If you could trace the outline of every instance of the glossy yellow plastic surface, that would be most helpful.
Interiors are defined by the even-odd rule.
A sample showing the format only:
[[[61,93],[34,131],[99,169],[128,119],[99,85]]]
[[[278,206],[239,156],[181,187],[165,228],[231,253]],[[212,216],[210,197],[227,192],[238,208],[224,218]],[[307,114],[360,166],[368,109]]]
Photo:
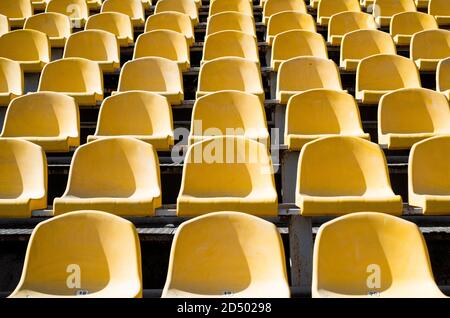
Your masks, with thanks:
[[[87,4],[90,10],[91,9],[96,10],[101,9],[101,6],[103,2],[103,0],[86,0]]]
[[[328,26],[329,21],[331,17],[335,14],[343,12],[361,12],[360,3],[356,0],[320,0],[318,5],[317,16],[318,24],[322,26]]]
[[[300,209],[301,215],[310,216],[343,215],[349,213],[367,211],[382,212],[397,215],[402,215],[402,199],[399,195],[395,195],[391,188],[387,163],[383,152],[380,147],[376,144],[358,137],[342,136],[334,136],[319,139],[305,144],[301,150],[298,165],[296,196],[296,204]]]
[[[373,10],[373,14],[377,23],[381,27],[389,27],[390,25],[392,16],[398,13],[405,12],[413,12],[417,11],[414,0],[375,0]]]
[[[177,297],[215,297],[286,298],[291,297],[287,277],[283,243],[276,227],[271,223],[257,217],[238,212],[216,212],[187,221],[181,224],[176,233],[172,245],[167,278],[162,297],[172,298]]]
[[[51,12],[47,12],[34,15],[26,19],[24,26],[24,29],[30,29],[39,31],[44,33],[48,36],[51,47],[64,47],[67,39],[72,33],[72,27],[70,19],[68,16],[59,13]]]
[[[7,17],[1,14],[0,15],[0,36],[4,34],[9,32],[10,30],[9,22]]]
[[[267,27],[266,42],[270,45],[272,45],[274,39],[277,34],[287,31],[294,30],[304,30],[314,32],[316,32],[316,23],[314,19],[310,14],[293,11],[285,11],[279,13],[273,14],[269,19]]]
[[[117,38],[121,47],[128,47],[134,43],[134,34],[133,25],[131,19],[128,15],[122,13],[116,12],[105,12],[93,15],[89,17],[86,23],[85,30],[101,30],[109,32],[114,34]]]
[[[409,149],[417,142],[433,136],[446,134],[450,136],[450,109],[447,99],[441,94],[432,90],[421,88],[407,88],[394,91],[385,95],[381,98],[378,110],[378,143],[385,146],[389,149]]]
[[[141,0],[105,0],[101,8],[101,12],[116,12],[124,14],[129,16],[132,20],[133,26],[138,27],[144,26],[145,20],[145,12],[144,7]]]
[[[437,29],[438,25],[434,17],[425,13],[421,12],[403,12],[394,15],[391,20],[390,33],[394,40],[397,45],[410,45],[411,39],[413,34],[424,30]]]
[[[276,35],[272,46],[271,57],[271,67],[276,71],[278,70],[281,63],[294,57],[313,56],[325,59],[328,59],[327,47],[324,39],[319,33],[303,30],[293,30],[280,33]]]
[[[142,90],[157,93],[165,96],[172,105],[176,105],[181,104],[184,99],[182,73],[176,62],[160,57],[144,57],[126,62],[122,68],[119,80],[118,91],[122,92],[134,90]]]
[[[43,93],[32,93],[14,99],[10,104],[7,111],[1,137],[11,137],[28,140],[40,146],[47,152],[68,152],[71,148],[79,146],[80,142],[80,127],[78,106],[73,98],[59,93],[49,92]]]
[[[140,242],[136,229],[132,223],[124,219],[107,213],[96,211],[78,211],[57,217],[39,223],[32,233],[27,250],[21,278],[19,283],[15,290],[9,297],[18,298],[92,298],[125,298],[142,297],[142,283]]]
[[[358,66],[356,76],[356,99],[361,100],[365,104],[378,104],[381,97],[385,94],[400,88],[421,88],[421,82],[419,74],[416,66],[412,60],[402,56],[386,54],[378,54],[362,59]]]
[[[349,136],[354,136],[370,140],[370,136],[363,131],[358,107],[354,99],[350,94],[333,90],[323,89],[314,89],[295,95],[289,99],[286,110],[285,131],[284,141],[289,150],[298,151],[308,142],[319,138],[336,135]]]
[[[326,88],[341,91],[342,89],[341,81],[339,71],[337,66],[332,60],[315,57],[298,57],[282,62],[279,68],[277,80],[277,98],[282,104],[286,104],[291,96],[301,92],[316,88]]]
[[[16,27],[20,28],[24,25],[26,18],[27,18],[33,15],[33,9],[30,0],[2,0],[0,3],[0,14],[8,17],[10,27]]]
[[[152,15],[148,17],[145,26],[145,32],[148,32],[161,29],[172,30],[181,33],[185,36],[189,46],[193,45],[195,41],[195,36],[193,26],[190,19],[188,15],[177,12],[168,11]]]
[[[50,46],[47,35],[41,32],[33,30],[14,30],[0,36],[0,57],[7,58],[19,62],[23,71],[26,72],[40,72],[46,64],[50,62],[51,55]]]
[[[360,2],[361,6],[365,8],[369,8],[369,6],[373,5],[375,1],[376,0],[360,0]]]
[[[240,136],[221,136],[205,139],[190,146],[186,154],[183,170],[181,188],[177,200],[177,216],[192,216],[221,211],[238,211],[261,216],[278,216],[278,202],[271,159],[266,146],[259,142]]]
[[[410,53],[411,59],[413,59],[420,71],[435,71],[440,60],[444,59],[450,56],[450,30],[435,29],[433,30],[426,30],[414,34],[411,41]]]
[[[412,298],[445,297],[435,283],[425,240],[418,227],[414,223],[386,214],[370,212],[362,212],[340,217],[323,224],[318,231],[314,248],[312,290],[312,297],[327,297]]]
[[[255,23],[254,19],[252,15],[248,15],[238,12],[223,12],[209,16],[206,29],[206,36],[212,35],[217,32],[231,30],[244,32],[251,35],[256,36]]]
[[[436,75],[436,90],[442,93],[448,98],[446,99],[450,99],[450,57],[440,61],[438,64]]]
[[[19,63],[5,58],[0,58],[0,106],[8,106],[9,102],[16,97],[24,94],[24,76]]]
[[[320,0],[309,0],[309,5],[314,9],[318,9],[318,7]]]
[[[220,31],[206,37],[204,42],[202,63],[212,60],[216,58],[234,56],[243,58],[259,63],[259,52],[256,37],[246,33],[238,31]]]
[[[89,14],[89,9],[86,0],[50,0],[46,7],[45,12],[54,12],[62,14],[69,16],[72,22],[74,27],[81,28],[79,27],[84,27],[85,23],[88,18]]]
[[[439,25],[450,25],[450,2],[446,0],[430,0],[428,8],[428,13],[434,16],[437,21]]]
[[[362,12],[354,12],[350,11],[348,12],[344,12],[338,13],[332,16],[329,21],[328,30],[328,41],[331,45],[336,46],[340,46],[342,41],[343,36],[348,33],[356,30],[365,29],[369,29],[376,30],[377,26],[374,18],[372,15]]]
[[[31,217],[31,210],[47,208],[47,163],[45,154],[42,148],[28,141],[11,138],[0,138],[0,218],[26,218]]]
[[[385,32],[377,30],[357,30],[345,34],[342,40],[340,54],[340,67],[348,71],[356,71],[361,60],[367,57],[379,54],[390,54],[394,55],[397,53],[395,44],[391,36]]]
[[[285,11],[296,11],[302,13],[307,13],[306,5],[304,1],[292,0],[267,0],[263,7],[263,21],[265,25],[267,25],[270,17],[275,14]]]
[[[198,9],[194,1],[190,0],[159,0],[156,4],[155,10],[155,14],[172,11],[181,13],[186,14],[190,17],[193,26],[196,26],[199,22]]]
[[[253,8],[252,4],[247,0],[215,0],[210,3],[209,10],[209,16],[211,16],[219,13],[228,12],[237,12],[251,16],[253,16]]]
[[[166,98],[158,94],[142,91],[129,91],[106,98],[103,102],[100,110],[97,128],[94,135],[88,136],[88,142],[102,138],[114,136],[130,136],[149,143],[158,151],[169,151],[174,142],[172,115],[171,107]]]
[[[72,211],[86,209],[103,211],[122,216],[153,216],[156,208],[161,207],[161,193],[159,163],[157,154],[153,147],[149,144],[131,137],[110,137],[90,142],[80,147],[75,151],[70,168],[66,191],[61,197],[54,199],[54,215],[58,215]]]

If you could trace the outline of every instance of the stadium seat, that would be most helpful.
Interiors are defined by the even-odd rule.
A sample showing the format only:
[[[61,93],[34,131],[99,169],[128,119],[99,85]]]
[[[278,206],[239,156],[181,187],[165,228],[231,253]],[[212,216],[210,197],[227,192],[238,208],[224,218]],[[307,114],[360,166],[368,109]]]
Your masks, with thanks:
[[[392,38],[388,33],[377,30],[357,30],[345,34],[342,40],[340,54],[340,67],[348,71],[356,71],[360,61],[367,57],[379,54],[390,54],[394,55],[397,53],[395,44]]]
[[[246,33],[238,31],[222,31],[211,35],[207,36],[204,42],[202,63],[212,60],[216,58],[233,56],[240,57],[259,63],[259,52],[256,37]]]
[[[172,116],[171,107],[166,98],[158,94],[142,91],[130,91],[108,97],[104,100],[100,109],[97,127],[94,135],[88,136],[88,142],[107,137],[116,136],[130,136],[149,143],[158,151],[168,151],[174,143]]]
[[[42,148],[28,141],[11,138],[0,138],[0,218],[27,218],[31,217],[31,211],[39,209],[47,208],[47,166],[46,157]]]
[[[415,4],[417,8],[423,9],[427,9],[429,4],[430,0],[415,0]]]
[[[253,16],[240,13],[241,12],[223,12],[216,14],[209,17],[206,28],[206,37],[217,32],[230,30],[239,31],[247,33],[256,37],[255,22]]]
[[[243,92],[230,90],[211,93],[199,98],[195,102],[192,113],[191,128],[189,138],[189,144],[191,145],[196,142],[206,139],[212,136],[239,135],[261,142],[268,147],[270,145],[264,106],[257,96]]]
[[[80,145],[80,123],[79,119],[78,106],[74,99],[68,96],[59,93],[49,92],[40,92],[25,95],[17,98],[12,101],[9,106],[6,115],[3,130],[0,136],[2,138],[8,137],[28,140],[42,147],[45,152],[69,152],[71,149]]]
[[[450,58],[448,58],[440,61],[438,64],[436,75],[436,89],[437,91],[443,93],[450,101]]]
[[[195,43],[195,36],[193,27],[190,18],[185,14],[177,12],[163,12],[158,14],[154,14],[148,17],[145,26],[145,32],[148,32],[161,29],[172,30],[184,34],[190,47]]]
[[[101,12],[116,12],[124,14],[129,16],[132,20],[133,26],[138,27],[144,26],[145,20],[145,14],[144,7],[141,0],[105,0],[102,5]]]
[[[412,60],[415,62],[420,71],[435,71],[440,60],[444,59],[450,56],[450,30],[435,29],[433,30],[426,30],[414,34],[411,41],[410,55]]]
[[[40,78],[38,91],[51,91],[64,93],[75,98],[78,105],[89,106],[94,106],[103,100],[103,78],[101,70],[99,66],[96,62],[81,58],[65,58],[48,63],[44,68]]]
[[[271,67],[277,72],[281,63],[294,57],[311,56],[319,57],[324,59],[328,59],[327,47],[324,39],[319,33],[303,30],[293,30],[289,31],[286,31],[275,36],[272,47],[271,54]]]
[[[320,0],[309,0],[309,4],[311,8],[312,6],[312,8],[317,10],[318,8],[318,7]]]
[[[161,197],[159,163],[156,152],[151,144],[129,137],[110,137],[90,142],[76,149],[72,161],[66,190],[62,197],[54,199],[54,216],[77,210],[97,210],[107,212],[121,216],[153,216],[156,208],[161,207]]]
[[[278,216],[278,203],[271,160],[266,146],[259,142],[240,136],[221,136],[205,139],[190,146],[185,157],[180,191],[177,200],[177,216],[193,216],[220,211],[237,211],[262,216]]]
[[[14,30],[0,36],[0,57],[7,58],[19,62],[23,71],[26,72],[40,72],[46,64],[50,62],[51,54],[51,49],[47,35],[41,32],[33,30]]]
[[[390,28],[390,33],[394,40],[397,45],[410,45],[411,39],[413,34],[424,30],[437,29],[438,25],[436,21],[433,16],[420,12],[404,12],[396,14],[392,17]]]
[[[317,20],[319,25],[324,26],[328,26],[330,18],[335,14],[343,12],[361,12],[360,4],[358,0],[320,0],[318,5],[317,16]]]
[[[428,11],[429,14],[434,16],[438,23],[438,24],[443,26],[450,25],[450,2],[446,0],[430,0],[429,4]]]
[[[356,76],[356,99],[361,100],[363,104],[377,104],[382,96],[387,93],[402,88],[421,88],[421,82],[419,74],[416,66],[412,60],[402,56],[386,54],[379,54],[362,59],[358,66]]]
[[[391,188],[388,169],[384,154],[380,147],[376,144],[358,137],[348,136],[333,136],[319,139],[305,144],[301,150],[298,165],[296,197],[296,204],[300,209],[301,214],[305,216],[322,216],[341,215],[349,213],[367,211],[382,212],[397,215],[402,215],[402,199],[399,195],[395,195]]]
[[[286,110],[285,131],[285,136],[284,141],[290,151],[300,151],[304,144],[322,137],[337,135],[358,137],[370,140],[370,136],[363,131],[358,107],[353,97],[347,93],[326,89],[314,89],[295,95],[289,99]]]
[[[190,67],[190,51],[185,36],[181,33],[170,30],[157,30],[141,34],[138,38],[134,50],[133,59],[144,57],[164,57],[177,63],[182,71],[187,71]]]
[[[172,244],[168,274],[162,297],[167,298],[215,297],[290,298],[290,291],[287,276],[283,242],[275,225],[265,220],[238,212],[217,212],[201,216],[183,223],[178,228]]]
[[[144,9],[150,9],[152,5],[153,0],[141,0],[142,3],[144,7]]]
[[[115,34],[118,40],[121,47],[128,47],[134,43],[134,36],[133,25],[129,16],[122,13],[114,12],[105,12],[93,15],[89,17],[86,23],[85,28],[87,30],[101,30],[109,32]]]
[[[259,97],[262,102],[264,101],[264,92],[260,70],[259,63],[254,62],[240,57],[222,57],[202,64],[199,74],[198,85],[196,96],[198,98],[212,92],[224,90],[235,90],[242,91],[253,94]]]
[[[8,106],[11,100],[15,98],[24,94],[24,77],[19,63],[5,58],[0,58],[0,107],[4,106]]]
[[[33,15],[33,9],[30,0],[0,0],[0,14],[8,17],[10,27],[22,28],[25,22],[26,18],[27,18]]]
[[[253,8],[252,3],[247,0],[215,0],[210,2],[209,11],[209,17],[219,13],[228,12],[237,12],[251,16],[253,16]]]
[[[286,104],[291,96],[301,92],[316,88],[324,88],[342,91],[342,86],[338,68],[332,60],[325,59],[318,57],[298,57],[282,62],[279,68],[277,80],[277,98],[281,104]]]
[[[390,149],[409,149],[417,142],[433,136],[446,134],[450,136],[450,111],[449,104],[446,98],[441,94],[432,90],[421,88],[407,88],[397,90],[387,94],[381,98],[378,110],[378,143]]]
[[[160,57],[145,57],[133,60],[132,60],[125,63],[121,72],[118,85],[118,92],[122,92],[134,90],[142,90],[157,93],[165,96],[172,105],[176,105],[181,104],[184,98],[182,74],[176,62]]]
[[[196,26],[199,22],[198,10],[195,3],[191,0],[158,0],[155,9],[155,14],[165,12],[177,12],[187,14],[190,18],[193,26]]]
[[[69,16],[72,22],[72,26],[75,28],[83,28],[87,19],[89,15],[89,9],[86,0],[50,0],[47,5],[45,12],[54,12],[62,14]]]
[[[312,288],[312,297],[357,297],[380,298],[416,298],[445,297],[435,283],[425,240],[416,224],[397,217],[381,213],[367,212],[362,212],[340,217],[323,224],[318,231],[314,248]],[[414,259],[414,266],[410,263]]]
[[[44,33],[48,36],[50,45],[52,48],[55,47],[62,48],[64,47],[68,37],[72,34],[72,27],[70,19],[68,16],[59,13],[51,12],[47,12],[34,15],[26,19],[24,26],[24,29],[36,30]]]
[[[448,160],[450,153],[450,135],[438,136],[421,141],[413,145],[410,153],[408,171],[409,205],[420,207],[424,215],[450,215],[450,178],[448,177],[450,173],[450,161]]]
[[[360,4],[362,8],[363,7],[367,9],[374,4],[375,0],[360,0]]]
[[[304,0],[267,0],[264,5],[263,10],[263,21],[265,25],[267,25],[270,17],[275,14],[285,11],[294,11],[302,13],[307,13],[307,9]]]
[[[391,19],[395,14],[403,12],[413,12],[417,11],[416,7],[413,0],[375,0],[373,10],[373,14],[377,23],[379,27],[389,27],[390,25]]]
[[[343,36],[348,33],[354,31],[364,29],[369,29],[376,30],[377,26],[374,18],[372,15],[362,12],[354,12],[351,11],[347,12],[343,12],[335,14],[330,18],[328,28],[328,41],[331,45],[336,46],[340,46]]]
[[[133,224],[125,219],[99,211],[77,211],[41,222],[33,231],[28,246],[21,279],[17,287],[9,297],[18,298],[53,298],[57,297],[102,298],[142,298],[142,281],[140,244],[137,232]]]
[[[1,14],[0,15],[0,36],[4,34],[9,32],[10,30],[9,22],[7,17]]]
[[[273,41],[276,35],[283,32],[293,30],[304,30],[314,32],[316,32],[316,23],[314,19],[311,15],[304,13],[293,11],[287,11],[274,14],[270,17],[268,22],[267,29],[266,41],[269,45],[269,46],[273,44]]]

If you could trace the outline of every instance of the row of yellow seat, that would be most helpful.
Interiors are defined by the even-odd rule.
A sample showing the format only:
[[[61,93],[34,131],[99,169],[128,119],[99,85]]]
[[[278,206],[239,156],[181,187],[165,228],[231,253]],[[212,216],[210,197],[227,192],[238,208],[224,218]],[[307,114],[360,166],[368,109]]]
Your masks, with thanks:
[[[131,222],[104,212],[92,211],[76,211],[40,223],[33,231],[27,250],[22,276],[10,298],[79,297],[140,298],[143,294],[140,244],[137,231]],[[216,212],[181,223],[177,230],[172,244],[167,275],[162,297],[217,297],[287,298],[291,295],[287,276],[285,252],[281,235],[273,224],[264,220],[238,212]],[[322,225],[317,234],[314,247],[312,282],[312,297],[445,297],[435,283],[425,240],[419,228],[413,223],[393,216],[372,212],[362,212],[337,218]]]

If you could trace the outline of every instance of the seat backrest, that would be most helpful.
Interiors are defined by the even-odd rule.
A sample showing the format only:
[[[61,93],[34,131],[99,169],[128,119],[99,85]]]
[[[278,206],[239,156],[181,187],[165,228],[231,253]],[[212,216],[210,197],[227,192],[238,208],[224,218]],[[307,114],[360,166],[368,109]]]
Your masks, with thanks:
[[[373,16],[385,16],[389,17],[401,12],[412,11],[417,11],[413,0],[375,0],[373,7]]]
[[[411,50],[410,55],[413,60],[422,59],[444,59],[450,56],[450,31],[446,30],[438,29],[434,29],[430,30],[426,30],[415,33],[412,38],[411,43]]]
[[[280,12],[287,11],[295,11],[303,13],[307,13],[306,5],[304,1],[292,0],[267,0],[264,5],[263,10],[263,20],[267,24],[269,18],[273,15]]]
[[[63,58],[74,57],[80,57],[95,61],[113,61],[119,63],[120,61],[120,48],[116,36],[112,33],[101,30],[87,30],[73,33],[68,39],[64,51]]]
[[[330,41],[331,36],[336,35],[344,35],[349,32],[362,29],[371,29],[376,30],[377,26],[373,16],[369,14],[362,12],[358,12],[348,11],[338,13],[331,16],[328,27],[328,41]]]
[[[438,65],[436,75],[436,87],[437,91],[443,92],[450,89],[450,58],[446,58],[446,59],[441,60]]]
[[[182,13],[186,14],[193,20],[198,19],[198,10],[194,1],[190,0],[159,0],[156,4],[155,13],[165,12],[169,11],[173,11]]]
[[[101,12],[116,12],[124,14],[128,16],[133,19],[145,19],[145,14],[144,9],[141,0],[105,0],[101,8]]]
[[[171,30],[182,33],[187,37],[193,37],[194,32],[192,24],[188,15],[182,13],[176,12],[167,11],[165,12],[154,14],[148,17],[145,27],[145,32],[153,31],[160,29],[166,29]]]
[[[85,30],[91,30],[95,29],[110,32],[114,34],[118,37],[127,37],[131,42],[134,38],[134,34],[133,27],[131,20],[129,16],[122,13],[116,12],[104,12],[90,16],[86,23]]]
[[[36,61],[49,62],[51,54],[49,41],[46,34],[35,30],[25,30],[17,30],[11,31],[1,36],[0,37],[0,56],[3,57],[18,61]]]
[[[248,15],[253,16],[253,8],[251,4],[248,0],[215,0],[210,3],[209,16],[224,12],[237,12]]]
[[[328,59],[327,47],[325,41],[321,35],[315,32],[304,30],[291,30],[280,33],[276,36],[272,46],[272,61],[277,60],[287,60],[291,58],[305,56],[313,56]]]
[[[358,0],[320,0],[319,3],[317,13],[318,18],[325,17],[330,17],[336,13],[345,12],[360,12],[361,10]]]
[[[271,16],[268,23],[267,32],[268,36],[274,36],[285,31],[288,31],[296,29],[305,30],[313,32],[316,32],[316,24],[312,16],[308,14],[295,11],[286,11],[284,12],[276,13]]]
[[[450,4],[448,1],[444,0],[430,0],[428,9],[428,13],[434,16],[450,16]]]
[[[204,42],[203,55],[203,61],[212,60],[219,57],[231,56],[235,56],[249,59],[250,60],[258,62],[259,60],[259,53],[257,43],[255,36],[239,31],[222,31],[208,36]]]
[[[16,95],[22,95],[24,88],[24,76],[19,63],[9,59],[0,57],[0,92],[3,93],[8,92],[12,93]]]
[[[370,30],[365,29],[361,30],[352,31],[344,35],[341,46],[341,61],[348,59],[362,59],[366,57],[378,54],[390,54],[395,55],[397,52],[395,44],[389,33],[377,30]]]
[[[209,17],[207,25],[206,36],[208,36],[214,33],[227,30],[232,30],[244,32],[256,36],[255,23],[253,16],[245,14],[238,12],[228,11],[215,14]]]
[[[7,16],[9,18],[25,18],[29,17],[33,15],[33,11],[32,7],[31,2],[30,0],[4,0],[0,1],[0,14]]]
[[[10,31],[10,28],[8,18],[7,16],[0,14],[0,36]]]
[[[59,13],[53,12],[47,12],[45,13],[37,14],[30,17],[25,21],[24,29],[31,29],[36,30],[42,32],[46,34],[50,37],[63,37],[67,38],[72,32],[72,28],[69,17],[65,15]]]
[[[133,59],[150,56],[164,57],[173,61],[183,60],[185,61],[189,61],[189,48],[185,36],[181,33],[170,30],[163,30],[161,29],[141,34],[137,39],[134,51]]]
[[[45,12],[54,12],[66,15],[73,19],[82,19],[86,20],[89,15],[89,9],[86,0],[50,0],[47,5]]]
[[[402,12],[394,15],[391,21],[390,32],[392,36],[400,34],[411,35],[418,32],[429,29],[438,29],[438,24],[433,16],[422,12],[412,12]]]

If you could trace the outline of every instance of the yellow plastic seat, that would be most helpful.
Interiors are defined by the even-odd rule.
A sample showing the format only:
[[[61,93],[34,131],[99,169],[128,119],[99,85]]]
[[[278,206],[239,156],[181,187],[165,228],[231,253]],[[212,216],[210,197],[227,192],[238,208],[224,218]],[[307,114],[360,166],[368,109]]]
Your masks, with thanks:
[[[356,99],[361,100],[363,104],[378,104],[381,97],[385,94],[400,88],[421,88],[421,82],[419,74],[416,66],[412,60],[402,56],[386,54],[381,54],[368,57],[361,60],[358,66],[356,74]]]
[[[287,11],[274,14],[270,17],[268,22],[267,29],[266,41],[269,45],[269,46],[273,44],[273,41],[276,35],[283,32],[293,30],[304,30],[314,32],[316,32],[316,23],[314,19],[311,15],[304,13],[293,11]]]
[[[323,224],[318,231],[314,248],[312,288],[312,297],[328,297],[413,298],[445,297],[435,283],[425,240],[419,228],[413,223],[391,215],[372,212],[362,212],[340,217]]]
[[[153,56],[166,58],[177,63],[182,71],[187,71],[190,67],[190,51],[185,36],[181,33],[170,30],[157,30],[141,34],[138,38],[134,50],[133,59]]]
[[[280,33],[276,35],[273,44],[271,54],[271,67],[276,71],[278,70],[281,63],[294,57],[313,56],[325,59],[328,59],[327,47],[324,39],[319,33],[303,30],[293,30]]]
[[[410,45],[411,39],[414,34],[423,30],[438,29],[438,25],[434,17],[425,13],[419,12],[404,12],[396,14],[392,17],[390,28],[390,33],[394,40],[397,45]]]
[[[74,97],[79,105],[94,106],[103,100],[103,78],[101,70],[98,63],[82,58],[65,58],[48,63],[43,70],[39,82],[38,91],[49,91],[60,92],[68,95]]]
[[[320,0],[318,5],[317,16],[318,24],[322,26],[328,26],[329,21],[331,17],[335,14],[343,12],[361,12],[360,3],[356,0]]]
[[[376,23],[381,27],[389,27],[390,25],[392,16],[398,13],[405,12],[413,12],[417,11],[414,0],[375,0],[373,8],[373,14],[375,18]]]
[[[314,89],[295,95],[289,99],[286,110],[285,131],[284,141],[290,151],[299,151],[308,142],[324,137],[337,135],[346,136],[354,136],[370,140],[370,136],[363,131],[358,107],[353,97],[347,93],[326,89]]]
[[[68,37],[72,34],[72,28],[70,18],[67,16],[59,13],[51,12],[41,13],[27,18],[24,25],[24,29],[27,29],[39,31],[47,35],[51,47],[64,47]]]
[[[64,51],[63,58],[79,57],[94,61],[98,63],[102,71],[106,73],[112,73],[120,70],[120,48],[116,36],[112,33],[101,30],[86,30],[72,34],[68,39]]]
[[[130,17],[134,27],[139,27],[144,26],[145,20],[145,12],[144,7],[141,0],[105,0],[101,8],[101,12],[115,12],[124,14]]]
[[[128,47],[134,43],[134,35],[133,26],[131,20],[129,16],[122,13],[114,12],[105,12],[90,16],[87,21],[85,26],[85,30],[101,30],[109,32],[115,34],[118,40],[121,47]]]
[[[450,136],[450,109],[447,99],[441,94],[432,90],[421,88],[407,88],[397,90],[387,94],[381,98],[378,110],[378,143],[385,146],[389,149],[409,149],[417,142],[433,136],[446,134]]]
[[[194,1],[190,0],[158,0],[158,1],[155,7],[155,14],[166,12],[177,12],[185,14],[189,16],[191,20],[193,26],[196,26],[199,22],[198,10],[196,5]]]
[[[154,1],[150,0],[141,0],[142,3],[144,7],[144,9],[150,9],[152,5],[152,2]]]
[[[264,99],[264,92],[260,70],[259,63],[254,62],[240,57],[222,57],[206,62],[201,65],[198,82],[198,88],[196,94],[196,99],[209,93],[224,90],[236,90],[246,92],[258,96],[263,103]]]
[[[264,106],[256,95],[238,91],[225,90],[206,95],[196,100],[193,108],[192,115],[191,128],[189,138],[189,144],[191,145],[196,142],[206,139],[212,136],[241,135],[247,138],[259,141],[268,147],[270,146]]]
[[[10,27],[15,27],[22,28],[25,22],[26,18],[27,18],[33,15],[33,9],[30,0],[2,0],[0,3],[0,14],[8,17]]]
[[[31,217],[31,211],[39,209],[47,208],[47,163],[45,154],[42,148],[28,141],[11,138],[0,138],[0,218],[27,218]]]
[[[28,246],[21,279],[10,298],[125,298],[142,297],[142,278],[140,244],[137,232],[133,224],[125,219],[107,213],[96,211],[77,211],[41,222],[33,231]]]
[[[437,91],[443,93],[450,101],[450,58],[448,58],[440,61],[438,64],[436,75],[436,89]]]
[[[357,30],[345,34],[342,40],[340,54],[340,67],[348,71],[356,71],[361,60],[367,57],[379,54],[389,54],[396,55],[397,52],[395,44],[392,38],[388,33],[377,30]]]
[[[308,57],[299,57],[290,59],[281,63],[278,73],[277,82],[277,91],[276,95],[281,104],[286,104],[291,96],[301,92],[316,88],[324,88],[342,91],[342,86],[339,71],[337,65],[331,60],[318,57],[306,56]]]
[[[360,5],[365,8],[368,8],[374,4],[375,0],[360,0]]]
[[[354,12],[350,11],[348,12],[343,12],[335,14],[330,18],[328,28],[328,41],[331,45],[336,46],[340,46],[344,35],[350,32],[363,29],[369,29],[376,30],[377,26],[374,18],[372,15],[362,12]]]
[[[171,107],[166,98],[158,94],[142,91],[130,91],[108,97],[104,100],[100,109],[97,127],[94,135],[88,136],[88,142],[107,137],[118,136],[129,136],[149,143],[158,151],[169,151],[174,142],[172,115]]]
[[[156,30],[170,30],[178,32],[183,34],[186,38],[188,45],[191,46],[195,43],[195,36],[193,27],[190,19],[188,15],[177,12],[172,12],[168,11],[163,13],[154,14],[148,17],[145,26],[145,32],[148,32]]]
[[[58,13],[63,14],[70,17],[72,24],[74,28],[83,28],[89,15],[89,9],[86,0],[50,0],[46,7],[45,12],[54,12]]]
[[[435,29],[433,30],[426,30],[414,34],[411,41],[410,55],[412,60],[415,62],[420,71],[435,71],[440,60],[444,59],[450,56],[450,30]]]
[[[237,12],[251,16],[253,16],[253,8],[252,4],[247,0],[215,0],[210,3],[209,10],[209,16],[211,16],[219,13],[228,12]]]
[[[19,63],[5,58],[0,58],[0,106],[8,106],[11,100],[15,98],[24,94],[24,76]]]
[[[212,35],[217,32],[231,30],[244,32],[251,35],[256,36],[255,23],[254,19],[252,15],[248,15],[238,12],[222,12],[213,15],[209,17],[207,24],[206,31],[206,36]]]
[[[307,13],[307,9],[304,0],[267,0],[263,7],[263,24],[267,25],[270,17],[275,14],[285,11],[294,11],[302,13]]]
[[[220,211],[237,211],[262,216],[278,216],[278,203],[271,160],[270,156],[265,145],[257,141],[240,136],[218,136],[200,141],[190,146],[186,154],[184,165],[180,191],[177,200],[177,216],[193,216]]]
[[[54,199],[54,216],[77,210],[98,210],[121,216],[153,216],[156,208],[161,207],[161,193],[159,163],[158,158],[153,146],[143,141],[128,137],[109,137],[90,142],[76,149],[72,160],[67,187],[62,197]]]
[[[450,161],[448,160],[450,153],[450,135],[444,136],[436,136],[419,142],[413,145],[410,153],[408,169],[408,179],[409,205],[420,207],[424,215],[450,215]]]
[[[317,10],[318,8],[318,7],[320,0],[309,0],[309,4],[311,8],[312,6],[312,8]]]
[[[184,98],[182,74],[176,62],[170,60],[165,58],[157,57],[144,57],[138,59],[132,60],[125,63],[122,69],[119,80],[118,88],[118,92],[122,92],[134,90],[142,90],[157,93],[165,96],[172,105],[177,105],[182,103]]]
[[[290,298],[290,291],[287,276],[283,243],[275,225],[257,217],[238,212],[216,212],[183,222],[177,230],[172,245],[167,278],[162,297],[167,298],[181,297],[185,298],[200,297],[213,297]]]
[[[434,16],[437,21],[439,25],[445,26],[446,25],[450,25],[450,3],[446,0],[431,0],[429,1],[428,12],[429,14]]]
[[[9,32],[10,30],[9,22],[7,17],[1,14],[0,15],[0,36],[4,34]]]
[[[10,104],[7,111],[1,137],[24,139],[34,143],[42,147],[45,152],[67,152],[80,145],[80,123],[79,119],[78,106],[73,98],[59,93],[49,92],[42,93],[32,93],[14,99]]]
[[[384,154],[380,147],[376,144],[358,137],[348,136],[333,136],[319,139],[305,144],[301,150],[298,165],[296,196],[296,204],[300,209],[301,214],[305,216],[319,216],[342,215],[355,212],[369,211],[380,212],[397,215],[402,215],[402,197],[393,193],[390,183],[388,168]]]
[[[208,36],[206,38],[204,43],[202,63],[212,60],[216,58],[234,56],[244,58],[254,62],[259,63],[259,54],[257,42],[255,36],[239,31],[221,31]]]
[[[19,62],[23,71],[26,72],[40,72],[46,64],[50,62],[51,54],[51,49],[47,35],[41,32],[33,30],[14,30],[0,36],[0,57],[7,58]]]

